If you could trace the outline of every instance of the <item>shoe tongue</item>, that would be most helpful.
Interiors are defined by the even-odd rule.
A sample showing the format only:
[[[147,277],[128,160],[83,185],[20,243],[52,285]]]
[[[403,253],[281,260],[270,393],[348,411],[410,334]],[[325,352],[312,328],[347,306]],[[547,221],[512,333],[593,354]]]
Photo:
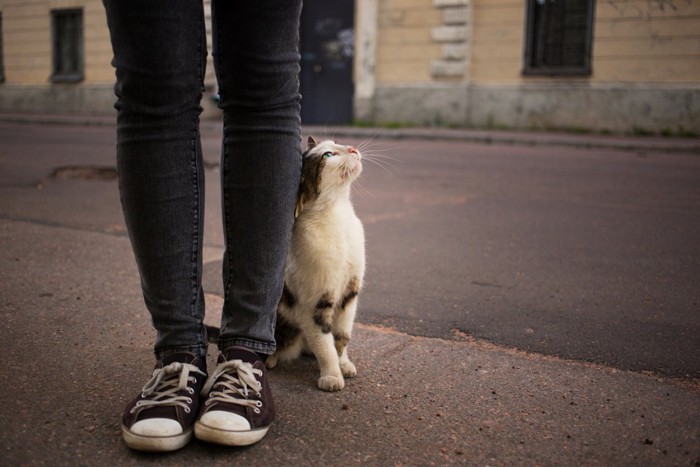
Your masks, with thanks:
[[[189,352],[179,352],[177,353],[171,354],[165,357],[162,361],[163,366],[166,366],[174,362],[185,363],[191,364],[195,360],[197,359],[197,356]]]
[[[226,361],[230,360],[239,359],[245,362],[253,364],[257,361],[261,361],[261,360],[257,353],[246,348],[238,346],[233,346],[226,349],[221,353],[220,360]]]
[[[203,369],[207,362],[203,359],[201,359],[196,364],[195,361],[198,357],[194,354],[189,352],[176,352],[178,353],[171,354],[163,358],[162,365],[165,366],[169,365],[174,362],[185,363],[190,363],[198,367],[204,371]]]

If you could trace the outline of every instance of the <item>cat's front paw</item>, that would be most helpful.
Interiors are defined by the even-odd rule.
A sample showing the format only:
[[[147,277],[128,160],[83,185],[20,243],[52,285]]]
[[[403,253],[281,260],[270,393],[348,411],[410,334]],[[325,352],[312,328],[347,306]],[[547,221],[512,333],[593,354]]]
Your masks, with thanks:
[[[341,363],[340,366],[343,376],[347,378],[351,378],[356,376],[357,375],[357,371],[355,365],[350,361],[346,361],[348,362]]]
[[[321,376],[318,381],[318,387],[323,390],[331,392],[334,391],[338,391],[344,388],[345,384],[342,376]]]
[[[277,365],[278,361],[277,353],[272,355],[268,356],[265,362],[265,364],[268,369],[272,369]]]

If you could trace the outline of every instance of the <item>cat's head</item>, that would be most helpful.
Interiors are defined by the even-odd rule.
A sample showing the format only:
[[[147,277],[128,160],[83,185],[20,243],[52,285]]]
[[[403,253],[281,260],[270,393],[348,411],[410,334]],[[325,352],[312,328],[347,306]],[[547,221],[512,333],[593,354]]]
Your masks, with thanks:
[[[299,195],[295,212],[297,217],[306,204],[320,201],[327,202],[332,202],[340,196],[349,196],[349,187],[354,179],[358,177],[362,170],[361,154],[355,147],[336,144],[333,140],[326,140],[318,143],[313,137],[308,137],[307,148],[303,155],[302,176]]]

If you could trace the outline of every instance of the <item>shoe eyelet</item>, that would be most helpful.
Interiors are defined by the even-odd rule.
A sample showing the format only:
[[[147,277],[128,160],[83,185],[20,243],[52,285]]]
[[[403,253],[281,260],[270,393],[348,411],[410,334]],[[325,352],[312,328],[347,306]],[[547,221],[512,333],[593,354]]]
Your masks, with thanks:
[[[142,403],[142,401],[137,401],[135,405],[137,407],[139,407]]]
[[[256,407],[260,408],[260,407],[264,406],[263,405],[262,401],[258,400],[257,402],[256,400]]]
[[[194,388],[188,387],[187,389],[189,394],[194,394],[195,392]]]
[[[188,404],[192,404],[193,401],[192,398],[187,398],[186,400]]]
[[[186,407],[185,409],[184,407],[184,411],[189,414],[191,411],[192,410],[188,407]]]
[[[141,396],[141,398],[145,398],[148,396],[144,393],[142,393]]]
[[[260,409],[256,408],[252,410],[255,412],[253,413],[259,414],[261,413]]]

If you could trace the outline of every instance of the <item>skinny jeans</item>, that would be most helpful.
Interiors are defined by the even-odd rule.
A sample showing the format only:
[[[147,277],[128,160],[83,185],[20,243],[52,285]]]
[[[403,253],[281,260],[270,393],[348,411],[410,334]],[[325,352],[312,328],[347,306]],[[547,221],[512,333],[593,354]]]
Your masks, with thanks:
[[[199,128],[207,50],[204,9],[201,0],[103,0],[107,15],[116,71],[117,146],[116,151],[120,195],[124,216],[140,276],[144,299],[157,333],[154,350],[159,359],[175,352],[189,351],[203,357],[207,350],[206,330],[203,324],[205,306],[202,285],[202,257],[204,217],[204,170]],[[218,347],[241,345],[262,354],[274,353],[275,310],[284,285],[284,266],[290,238],[301,167],[299,69],[298,41],[301,0],[258,0],[252,1],[212,0],[212,44],[223,119],[223,136],[221,162],[222,204],[225,245],[223,263],[224,303]]]

